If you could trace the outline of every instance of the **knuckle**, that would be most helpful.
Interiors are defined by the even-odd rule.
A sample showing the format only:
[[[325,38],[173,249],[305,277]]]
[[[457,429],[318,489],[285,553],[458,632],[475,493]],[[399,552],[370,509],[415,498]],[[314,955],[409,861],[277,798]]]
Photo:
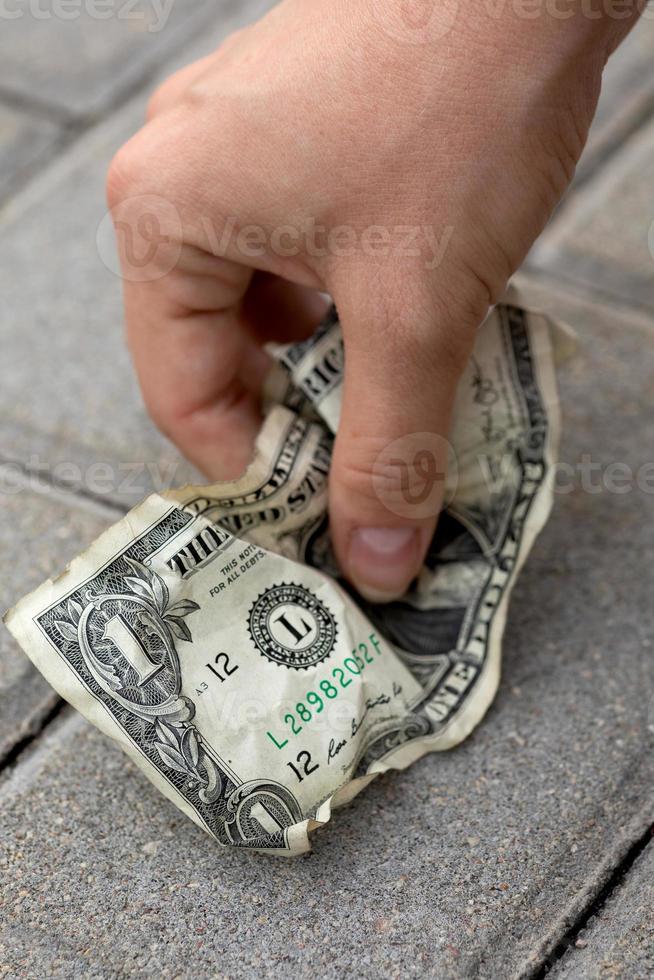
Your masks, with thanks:
[[[387,445],[372,461],[355,454],[342,463],[339,472],[339,490],[347,495],[351,509],[353,504],[369,521],[378,515],[385,520],[391,515],[405,519],[422,519],[435,516],[440,508],[445,485],[446,463],[440,451],[434,452],[431,448],[420,450],[415,439],[410,436]]]
[[[166,406],[165,400],[150,396],[144,392],[143,397],[145,406],[148,414],[151,420],[159,431],[165,436],[170,437],[174,426],[174,420],[171,416],[170,410]]]
[[[336,461],[337,465],[336,473],[340,491],[346,495],[349,500],[362,501],[374,504],[377,500],[374,487],[373,474],[376,462],[385,445],[383,441],[375,440],[366,443],[360,442],[351,443],[344,449],[337,451]]]
[[[398,502],[404,495],[411,495],[419,488],[419,479],[415,468],[402,457],[396,458],[388,455],[379,459],[374,467],[373,480],[375,494],[385,502]]]
[[[173,441],[182,415],[181,411],[174,401],[166,397],[162,397],[161,393],[151,388],[142,387],[142,392],[144,404],[149,417],[159,431],[165,436]]]
[[[166,110],[171,108],[182,99],[185,92],[188,88],[186,80],[186,71],[182,69],[172,74],[157,86],[151,94],[146,107],[146,120],[150,122]]]
[[[185,161],[184,154],[177,149],[175,136],[171,135],[167,126],[159,120],[154,125],[143,128],[120,148],[111,161],[107,177],[107,197],[111,207],[129,198],[144,194],[149,194],[173,200],[180,185]]]
[[[136,193],[142,171],[142,157],[138,144],[132,140],[127,143],[116,153],[111,162],[108,170],[106,182],[106,196],[110,208],[114,208],[126,199]]]
[[[106,197],[109,210],[116,232],[123,277],[129,282],[153,282],[161,279],[176,267],[182,252],[184,231],[182,209],[177,202],[177,192],[169,170],[158,162],[163,154],[154,142],[142,131],[118,151],[110,165],[106,182]]]
[[[225,56],[236,50],[248,33],[248,28],[241,28],[234,31],[225,38],[219,45],[215,52],[217,57],[220,58]]]
[[[147,123],[153,120],[168,106],[167,89],[167,84],[163,83],[156,88],[149,98],[147,103],[145,115]]]

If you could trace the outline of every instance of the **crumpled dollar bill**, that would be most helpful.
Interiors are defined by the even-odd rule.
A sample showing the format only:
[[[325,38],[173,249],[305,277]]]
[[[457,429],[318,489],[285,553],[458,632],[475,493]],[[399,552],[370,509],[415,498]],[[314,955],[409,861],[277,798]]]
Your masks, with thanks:
[[[445,507],[421,573],[401,601],[377,607],[360,598],[341,578],[331,547],[327,515],[327,493],[333,438],[339,424],[345,348],[336,312],[332,310],[311,341],[275,349],[276,365],[269,379],[265,420],[251,465],[238,481],[152,495],[96,541],[58,577],[21,601],[5,618],[10,631],[57,692],[123,748],[162,793],[221,844],[289,856],[309,850],[309,835],[380,773],[409,766],[425,754],[454,747],[477,726],[494,698],[500,678],[502,640],[511,592],[524,561],[550,513],[559,430],[553,324],[542,315],[526,312],[514,297],[493,310],[479,332],[473,356],[458,389]],[[413,447],[429,478],[429,434],[422,434]],[[421,506],[412,480],[406,506]]]

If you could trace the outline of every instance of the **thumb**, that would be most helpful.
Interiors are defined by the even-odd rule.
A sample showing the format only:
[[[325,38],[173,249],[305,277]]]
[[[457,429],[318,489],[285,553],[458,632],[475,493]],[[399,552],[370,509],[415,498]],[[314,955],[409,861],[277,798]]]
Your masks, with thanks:
[[[474,327],[451,323],[430,297],[407,293],[406,287],[392,295],[376,283],[376,288],[348,291],[340,298],[334,290],[345,339],[345,378],[343,407],[330,478],[330,512],[332,537],[341,569],[362,595],[376,603],[401,597],[419,571],[433,537],[443,500],[450,448],[448,440],[454,400],[460,377],[471,352]]]

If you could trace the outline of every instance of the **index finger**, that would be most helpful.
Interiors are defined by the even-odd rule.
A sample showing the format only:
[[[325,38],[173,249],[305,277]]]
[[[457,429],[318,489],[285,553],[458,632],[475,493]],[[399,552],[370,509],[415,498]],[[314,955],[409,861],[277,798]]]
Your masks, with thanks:
[[[184,243],[174,206],[152,194],[111,202],[122,268],[127,336],[146,406],[156,424],[200,470],[215,481],[239,476],[249,461],[260,424],[259,393],[270,364],[267,356],[243,326],[239,309],[253,277],[253,270]]]

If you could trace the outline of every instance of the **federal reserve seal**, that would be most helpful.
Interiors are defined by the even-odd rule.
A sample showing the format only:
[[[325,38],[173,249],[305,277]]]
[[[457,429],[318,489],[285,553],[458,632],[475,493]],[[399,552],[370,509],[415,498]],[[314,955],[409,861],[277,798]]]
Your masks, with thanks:
[[[337,626],[333,615],[323,603],[308,589],[291,583],[278,585],[264,591],[255,602],[249,613],[249,631],[253,641],[261,653],[272,662],[294,669],[306,669],[322,662],[332,653],[336,642]]]

